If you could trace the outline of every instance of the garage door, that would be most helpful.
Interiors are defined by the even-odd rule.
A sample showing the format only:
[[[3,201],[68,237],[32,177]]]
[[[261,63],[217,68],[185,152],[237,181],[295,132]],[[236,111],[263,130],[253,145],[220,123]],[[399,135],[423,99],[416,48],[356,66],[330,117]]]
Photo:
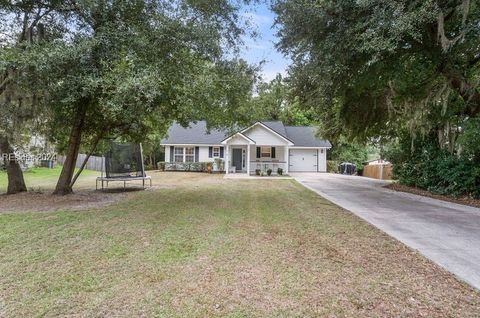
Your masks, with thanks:
[[[317,172],[317,149],[290,149],[290,172]]]

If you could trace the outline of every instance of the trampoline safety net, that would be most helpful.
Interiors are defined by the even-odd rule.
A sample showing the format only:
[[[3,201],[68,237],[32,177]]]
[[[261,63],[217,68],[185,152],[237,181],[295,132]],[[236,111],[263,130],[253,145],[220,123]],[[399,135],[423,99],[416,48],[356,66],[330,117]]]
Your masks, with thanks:
[[[143,177],[145,177],[145,173],[143,163],[142,149],[141,144],[129,143],[121,143],[110,141],[107,147],[107,150],[105,154],[105,171],[107,179],[108,178]]]

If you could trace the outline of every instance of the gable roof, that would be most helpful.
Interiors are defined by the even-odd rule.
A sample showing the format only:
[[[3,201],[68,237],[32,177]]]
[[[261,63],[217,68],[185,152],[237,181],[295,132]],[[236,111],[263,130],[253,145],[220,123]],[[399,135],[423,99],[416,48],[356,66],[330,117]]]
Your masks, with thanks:
[[[167,133],[167,137],[161,140],[161,144],[201,144],[220,145],[222,140],[229,136],[226,131],[216,129],[212,129],[208,133],[206,121],[199,121],[195,123],[193,122],[189,124],[189,127],[185,128],[179,124],[175,123],[168,129]]]
[[[229,136],[223,140],[222,139],[222,144],[227,143],[225,142],[233,138],[238,135],[249,142],[249,144],[255,144],[255,141],[250,138],[242,133],[243,132],[237,132]]]
[[[267,130],[278,136],[282,139],[286,141],[293,146],[293,142],[286,135],[285,128],[282,122],[276,121],[278,122],[262,122],[258,121],[253,124],[242,130],[241,133],[243,133],[257,125],[261,126]],[[266,125],[265,123],[269,124],[273,127],[280,131],[281,133],[278,132]]]
[[[208,133],[206,121],[191,122],[187,128],[182,127],[179,123],[175,123],[168,129],[167,136],[161,140],[161,144],[185,144],[190,145],[194,144],[217,145],[221,145],[223,141],[237,134],[230,134],[224,130],[212,129]],[[282,122],[278,121],[264,121],[258,122],[238,132],[240,133],[257,124],[264,126],[287,140],[292,142],[294,147],[323,147],[330,148],[331,144],[328,140],[318,139],[316,136],[316,130],[314,127],[302,126],[284,126]],[[243,136],[249,139],[247,136]]]
[[[320,139],[316,137],[316,130],[314,127],[302,126],[286,126],[285,128],[288,136],[293,142],[295,147],[324,147],[331,148],[331,143],[327,140]]]
[[[289,139],[286,131],[283,122],[279,121],[261,121],[262,125],[263,124],[283,137]]]

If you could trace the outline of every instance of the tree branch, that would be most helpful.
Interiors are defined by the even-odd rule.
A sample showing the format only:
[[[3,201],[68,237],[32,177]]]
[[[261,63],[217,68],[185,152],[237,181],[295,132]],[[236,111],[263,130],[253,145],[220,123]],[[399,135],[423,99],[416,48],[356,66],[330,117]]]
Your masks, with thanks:
[[[74,187],[73,186],[88,162],[88,161],[92,154],[96,149],[100,140],[102,139],[104,135],[107,130],[107,128],[105,128],[97,135],[96,139],[95,139],[91,149],[82,163],[82,164],[70,183],[70,187]]]

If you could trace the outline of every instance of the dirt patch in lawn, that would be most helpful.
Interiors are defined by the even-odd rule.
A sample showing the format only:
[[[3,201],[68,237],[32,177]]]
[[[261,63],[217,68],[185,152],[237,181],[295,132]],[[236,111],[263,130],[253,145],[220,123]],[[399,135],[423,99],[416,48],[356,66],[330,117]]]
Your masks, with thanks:
[[[455,197],[447,195],[443,195],[435,194],[423,189],[408,186],[397,183],[392,183],[384,187],[386,188],[401,192],[405,192],[432,198],[449,202],[480,208],[480,199],[476,199],[467,196]]]
[[[137,181],[127,182],[127,186],[124,190],[123,182],[110,182],[108,189],[95,191],[95,176],[90,175],[81,177],[75,186],[74,193],[70,195],[60,196],[52,195],[53,190],[56,182],[56,178],[41,180],[36,180],[35,187],[29,187],[29,192],[12,195],[0,194],[0,213],[15,212],[43,212],[65,210],[81,210],[105,207],[125,198],[128,196],[140,191],[153,191],[175,187],[179,188],[190,187],[199,187],[202,185],[214,184],[224,176],[220,174],[212,175],[207,175],[203,173],[191,173],[148,171],[147,173],[152,179],[152,188],[146,181],[146,188],[143,190],[141,181]]]
[[[107,206],[125,197],[126,193],[114,192],[104,192],[83,190],[75,192],[74,194],[62,196],[52,195],[51,192],[28,192],[12,195],[0,194],[0,213],[11,212],[41,212],[63,210],[81,210]]]

